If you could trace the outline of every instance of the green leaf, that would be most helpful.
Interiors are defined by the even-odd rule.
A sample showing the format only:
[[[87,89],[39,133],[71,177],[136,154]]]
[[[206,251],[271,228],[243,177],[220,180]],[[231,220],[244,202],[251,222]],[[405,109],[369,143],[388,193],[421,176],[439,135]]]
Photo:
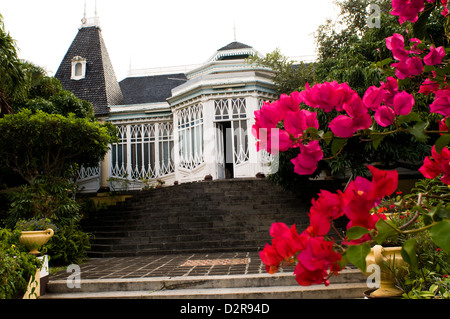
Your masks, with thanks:
[[[367,243],[363,243],[359,245],[352,245],[348,247],[347,252],[348,261],[357,267],[362,271],[365,272],[366,270],[366,258],[369,253],[370,253],[371,249],[370,245]]]
[[[326,144],[328,145],[332,142],[334,134],[330,131],[329,131],[327,132],[323,135],[323,139],[324,138]]]
[[[414,126],[410,127],[408,127],[408,131],[418,140],[422,142],[424,142],[430,137],[424,133],[424,131],[429,124],[428,122],[417,122]]]
[[[448,253],[450,253],[450,220],[444,220],[439,222],[430,229],[430,234],[432,239],[436,245]]]
[[[440,154],[443,148],[447,146],[450,142],[450,134],[444,134],[438,138],[435,143],[435,147],[436,151]]]
[[[367,229],[363,227],[359,226],[355,226],[348,229],[347,234],[347,239],[350,240],[355,240],[360,238],[366,234],[368,234],[370,231]]]
[[[399,232],[398,231],[397,227],[391,222],[393,221],[380,219],[376,224],[377,234],[374,239],[378,244],[382,244],[388,237],[395,235]]]
[[[403,258],[410,266],[413,271],[418,271],[418,262],[416,253],[417,245],[417,241],[413,238],[409,238],[411,239],[406,240],[403,245],[402,247],[401,254]]]
[[[371,140],[372,139],[374,148],[376,151],[378,147],[382,141],[384,139],[385,135],[372,134],[370,136]]]
[[[422,121],[421,117],[416,113],[412,112],[407,115],[400,115],[397,120],[398,124],[406,123],[411,122],[417,122]]]
[[[333,139],[331,147],[332,153],[334,155],[336,155],[339,150],[347,143],[347,139],[338,138],[334,138],[336,139]]]

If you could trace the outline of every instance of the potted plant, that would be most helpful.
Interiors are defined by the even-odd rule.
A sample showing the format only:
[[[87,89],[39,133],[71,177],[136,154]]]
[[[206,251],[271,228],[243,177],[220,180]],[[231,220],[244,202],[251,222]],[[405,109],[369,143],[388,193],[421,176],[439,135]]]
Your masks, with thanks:
[[[419,272],[417,242],[420,234],[427,233],[436,247],[450,255],[450,148],[450,88],[445,80],[449,69],[447,53],[444,48],[425,43],[416,38],[411,38],[409,45],[399,33],[386,38],[386,47],[391,51],[396,62],[391,57],[376,64],[378,70],[386,72],[386,81],[379,86],[371,86],[361,96],[346,83],[331,82],[319,83],[311,87],[307,83],[303,91],[280,95],[279,100],[270,103],[266,102],[255,114],[255,122],[252,131],[257,141],[258,150],[264,149],[273,155],[293,149],[299,149],[298,155],[291,160],[296,174],[309,176],[316,172],[320,161],[336,159],[351,140],[360,143],[371,143],[375,151],[387,135],[410,134],[418,141],[434,141],[431,156],[427,156],[419,170],[425,178],[439,181],[441,192],[429,190],[419,192],[414,199],[403,195],[399,203],[409,203],[404,212],[408,219],[397,223],[395,215],[388,218],[383,202],[397,191],[398,175],[397,170],[384,170],[371,165],[366,165],[372,176],[371,180],[362,176],[351,177],[344,190],[338,190],[334,193],[323,190],[312,200],[309,215],[310,225],[299,234],[295,224],[290,227],[283,223],[274,223],[271,228],[272,243],[266,245],[260,256],[269,273],[274,273],[283,264],[295,265],[294,274],[299,285],[323,284],[329,285],[329,278],[339,273],[347,263],[352,263],[365,273],[368,264],[379,262],[379,267],[394,273],[402,269],[408,272]],[[423,7],[399,6],[399,1],[394,1],[392,14],[399,15],[401,21],[415,22]],[[427,20],[429,12],[435,9],[444,15],[448,15],[447,8],[438,2],[424,0],[421,4],[428,6],[419,29]],[[430,114],[426,114],[416,106],[415,96],[411,93],[429,95],[433,100],[428,109]],[[421,83],[419,92],[403,91],[399,88],[413,81]],[[344,217],[349,221],[343,234],[335,228],[334,221]],[[326,127],[319,127],[318,110],[325,113],[329,121]],[[438,129],[429,130],[430,120],[439,120]],[[401,295],[401,291],[385,294],[382,289],[379,296],[388,297]],[[387,243],[398,243],[398,249],[382,248]],[[403,259],[404,264],[396,266],[390,261]],[[401,254],[388,257],[393,250],[398,250]],[[325,147],[332,156],[325,158]]]
[[[58,228],[47,218],[42,218],[38,219],[34,218],[29,220],[19,220],[16,224],[16,229],[21,230],[21,235],[19,238],[19,242],[25,246],[30,250],[30,254],[37,255],[41,253],[37,250],[49,241],[49,239],[53,236],[54,232]]]

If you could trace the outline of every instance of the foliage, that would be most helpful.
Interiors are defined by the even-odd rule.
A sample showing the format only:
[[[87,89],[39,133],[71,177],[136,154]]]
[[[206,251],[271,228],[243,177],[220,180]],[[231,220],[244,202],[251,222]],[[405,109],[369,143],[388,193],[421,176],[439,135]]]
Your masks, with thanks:
[[[82,231],[78,223],[74,222],[60,227],[58,231],[54,235],[51,242],[46,245],[46,253],[50,256],[52,265],[60,265],[79,264],[88,259],[87,252],[91,247],[90,241],[91,235]]]
[[[0,120],[0,129],[2,136],[0,143],[0,154],[6,165],[19,174],[30,184],[40,176],[65,176],[75,164],[90,166],[98,165],[108,150],[108,145],[116,140],[116,136],[111,134],[114,129],[109,125],[102,125],[97,122],[93,122],[85,118],[77,118],[71,114],[67,117],[57,114],[50,114],[39,111],[35,113],[26,109],[13,115],[7,115]]]
[[[34,256],[29,254],[18,243],[18,239],[20,235],[20,231],[12,231],[5,229],[0,229],[0,299],[9,299],[22,296],[25,293],[30,277],[33,276],[40,265],[40,261]]]
[[[27,220],[20,220],[16,223],[15,228],[21,231],[39,231],[44,230],[51,229],[55,231],[59,228],[54,224],[52,223],[50,219],[46,218],[42,218],[38,219],[34,218],[33,219]]]
[[[60,225],[66,225],[70,224],[72,220],[78,221],[81,217],[80,212],[80,204],[76,201],[75,196],[76,185],[65,179],[38,178],[30,185],[24,185],[12,194],[11,199],[11,207],[9,211],[9,215],[6,221],[6,226],[12,228],[20,219],[43,218],[48,218]]]
[[[0,14],[0,75],[1,73],[0,82],[0,116],[11,113],[12,111],[11,103],[16,98],[22,98],[25,94],[25,81],[26,81],[21,62],[17,55],[17,52],[15,40],[6,32],[2,16]]]
[[[305,84],[315,82],[314,64],[308,64],[301,62],[294,64],[294,61],[289,61],[289,59],[281,54],[280,50],[276,48],[276,50],[266,55],[262,58],[256,55],[249,58],[248,62],[267,67],[276,72],[273,79],[277,93],[288,93],[303,88]]]
[[[398,184],[398,172],[394,170],[385,170],[366,164],[372,176],[372,181],[359,175],[349,181],[344,190],[333,193],[323,190],[313,199],[309,214],[310,225],[299,234],[294,223],[291,227],[279,222],[273,224],[270,230],[272,245],[267,244],[260,255],[269,273],[275,273],[283,263],[296,264],[294,274],[299,285],[329,284],[329,278],[339,272],[349,262],[365,272],[366,258],[372,245],[393,244],[401,245],[401,255],[412,275],[408,284],[412,284],[412,296],[424,296],[447,297],[448,257],[450,253],[450,195],[448,191],[450,183],[450,88],[447,83],[449,49],[429,43],[427,23],[433,21],[432,11],[437,12],[449,20],[447,7],[438,2],[415,1],[415,5],[408,1],[394,1],[392,14],[398,15],[401,23],[408,21],[416,24],[410,26],[410,37],[406,40],[399,32],[385,38],[386,47],[394,57],[375,63],[376,67],[387,76],[385,81],[356,92],[347,82],[341,83],[335,81],[306,85],[305,90],[281,95],[279,100],[270,103],[266,102],[255,114],[255,123],[252,131],[258,140],[257,150],[263,149],[274,155],[294,149],[299,150],[298,155],[291,160],[294,172],[300,175],[308,176],[316,172],[320,162],[341,157],[345,148],[351,154],[347,148],[352,141],[369,144],[377,151],[388,136],[398,139],[401,134],[406,134],[418,141],[432,146],[431,155],[425,157],[419,170],[425,178],[434,180],[418,184],[416,198],[409,195],[398,198],[388,206],[379,206],[381,201],[394,193]],[[331,228],[335,230],[334,221],[343,216],[348,217],[347,232],[335,239],[329,235]],[[433,280],[426,293],[417,294],[417,282],[422,284],[428,281]],[[323,110],[329,118],[329,123],[323,128],[317,110]],[[331,157],[325,158],[324,144],[331,148]],[[395,214],[389,217],[383,213],[394,210]],[[304,102],[309,108],[302,107]],[[431,264],[432,270],[426,268]]]

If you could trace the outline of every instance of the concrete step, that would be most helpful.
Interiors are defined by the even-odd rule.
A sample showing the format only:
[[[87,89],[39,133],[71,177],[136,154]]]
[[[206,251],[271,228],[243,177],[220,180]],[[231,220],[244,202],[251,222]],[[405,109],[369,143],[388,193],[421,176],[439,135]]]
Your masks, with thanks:
[[[306,287],[300,286],[283,286],[261,287],[225,288],[197,289],[184,289],[149,291],[119,291],[101,292],[79,293],[57,294],[47,294],[41,297],[41,299],[141,299],[238,299],[344,299],[363,298],[368,285],[360,283],[351,283],[349,284],[332,284],[327,287],[316,285]]]
[[[318,285],[303,287],[298,285],[292,273],[262,274],[257,274],[218,276],[194,276],[115,279],[82,280],[79,288],[68,288],[65,280],[50,281],[47,286],[47,293],[40,298],[47,299],[67,299],[124,298],[172,299],[219,298],[237,298],[241,299],[252,298],[281,298],[285,299],[294,298],[363,298],[363,290],[367,290],[366,278],[358,269],[345,269],[337,276],[332,277],[330,286]]]

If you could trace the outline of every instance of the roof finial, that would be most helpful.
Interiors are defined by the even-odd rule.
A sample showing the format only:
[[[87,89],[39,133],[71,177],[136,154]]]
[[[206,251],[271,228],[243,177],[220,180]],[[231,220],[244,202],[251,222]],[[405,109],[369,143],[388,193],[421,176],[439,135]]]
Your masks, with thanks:
[[[234,35],[234,41],[236,42],[237,41],[236,38],[236,27],[235,18],[233,21]]]
[[[83,16],[81,28],[94,26],[99,27],[99,22],[97,6],[97,0],[95,0],[94,17],[87,17],[87,0],[85,0],[84,3],[84,14]]]
[[[84,14],[82,20],[81,19],[82,24],[85,24],[87,20],[86,21],[87,6],[86,0],[84,2]]]

